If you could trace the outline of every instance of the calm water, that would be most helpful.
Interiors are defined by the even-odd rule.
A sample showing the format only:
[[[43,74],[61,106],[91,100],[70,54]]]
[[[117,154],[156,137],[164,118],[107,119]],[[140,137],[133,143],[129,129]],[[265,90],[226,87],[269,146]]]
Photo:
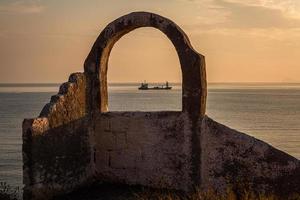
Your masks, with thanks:
[[[247,133],[265,141],[282,150],[287,152],[300,159],[300,84],[210,84],[208,96],[207,114],[216,120],[233,128]],[[51,95],[55,94],[58,89],[58,85],[52,84],[36,85],[6,85],[0,84],[0,181],[6,181],[11,184],[17,186],[22,186],[21,126],[23,118],[27,118],[36,117],[42,109],[43,105],[49,101]],[[136,84],[115,84],[109,87],[109,109],[112,111],[125,111],[142,110],[146,111],[167,110],[181,110],[181,90],[179,85],[175,85],[173,89],[169,91],[139,91]]]

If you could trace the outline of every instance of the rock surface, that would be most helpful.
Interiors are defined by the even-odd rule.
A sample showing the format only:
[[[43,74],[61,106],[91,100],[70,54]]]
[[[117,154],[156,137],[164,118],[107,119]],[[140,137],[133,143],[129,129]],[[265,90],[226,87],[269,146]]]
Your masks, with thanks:
[[[246,189],[262,193],[267,193],[274,194],[281,197],[286,197],[295,193],[300,193],[300,161],[293,157],[279,150],[264,142],[243,133],[236,131],[216,122],[206,116],[202,121],[202,124],[200,132],[201,136],[200,142],[202,151],[201,156],[201,166],[202,187],[207,188],[214,188],[220,191],[225,191],[231,185],[236,192],[241,192]]]

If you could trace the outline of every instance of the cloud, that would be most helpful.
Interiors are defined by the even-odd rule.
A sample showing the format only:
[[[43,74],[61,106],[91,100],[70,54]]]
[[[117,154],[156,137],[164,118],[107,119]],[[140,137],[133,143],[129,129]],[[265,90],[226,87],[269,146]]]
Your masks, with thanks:
[[[228,20],[225,24],[226,26],[230,27],[230,26],[234,27],[245,28],[272,28],[276,27],[287,28],[295,27],[300,25],[300,21],[295,19],[291,19],[283,15],[282,11],[278,9],[268,8],[263,6],[249,5],[244,4],[240,3],[236,3],[223,0],[216,0],[215,3],[220,6],[229,11]]]
[[[29,0],[18,0],[12,2],[0,5],[0,14],[32,14],[41,13],[44,9],[44,8],[39,1]]]
[[[228,28],[214,28],[216,29],[199,30],[196,32],[192,32],[195,34],[201,35],[205,35],[216,36],[216,37],[221,36],[229,37],[250,38],[264,39],[264,40],[283,42],[282,44],[288,45],[292,44],[290,42],[295,46],[295,45],[299,46],[300,45],[298,42],[294,42],[300,40],[300,28],[290,29],[280,29],[276,28],[264,29],[256,28],[250,29]]]
[[[231,28],[235,29],[238,28],[242,29],[261,28],[299,28],[300,26],[300,0],[177,0],[182,2],[184,1],[189,4],[193,3],[195,8],[196,17],[197,21],[187,24],[187,26],[205,29],[226,28]]]
[[[246,5],[255,6],[260,6],[271,9],[276,9],[282,11],[284,15],[291,17],[295,17],[299,18],[300,16],[300,12],[299,14],[300,8],[300,4],[299,0],[245,0],[241,1],[237,0],[227,0],[228,2],[239,3]]]
[[[283,1],[279,0],[205,0],[206,4],[201,3],[197,0],[193,1],[199,12],[197,14],[197,20],[191,21],[183,25],[184,29],[188,30],[188,32],[201,37],[212,35],[215,37],[223,36],[227,38],[237,37],[246,39],[253,38],[259,38],[266,41],[282,42],[283,45],[299,46],[296,41],[300,41],[300,19],[296,15],[292,15],[292,10],[296,10],[298,9],[294,1],[290,0]],[[186,0],[186,2],[192,2]]]
[[[188,29],[193,29],[193,27],[196,27],[206,29],[212,28],[227,21],[227,17],[229,13],[229,12],[214,3],[214,0],[178,0],[176,1],[181,4],[177,5],[178,6],[184,8],[183,13],[184,13],[181,17],[181,18],[185,17],[185,22],[184,20],[183,26]]]

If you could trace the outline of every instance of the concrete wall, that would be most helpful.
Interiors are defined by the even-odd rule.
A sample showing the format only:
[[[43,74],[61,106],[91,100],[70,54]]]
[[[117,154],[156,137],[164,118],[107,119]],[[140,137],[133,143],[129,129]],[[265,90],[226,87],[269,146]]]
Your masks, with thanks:
[[[283,199],[290,197],[295,193],[300,194],[300,161],[297,159],[281,151],[262,141],[248,135],[229,128],[216,122],[208,117],[205,117],[199,130],[201,147],[202,151],[201,156],[201,177],[202,179],[201,188],[213,188],[220,192],[224,192],[227,188],[232,188],[236,193],[240,193],[246,190],[258,192],[275,194]]]
[[[53,196],[69,192],[79,187],[96,182],[122,183],[160,188],[168,188],[189,191],[194,187],[199,187],[205,190],[211,188],[223,194],[229,187],[238,193],[248,189],[255,192],[276,194],[280,197],[285,198],[300,191],[300,161],[260,140],[229,128],[212,120],[207,116],[198,119],[197,130],[198,140],[193,140],[193,124],[187,114],[182,112],[116,112],[102,113],[98,112],[92,119],[85,117],[61,126],[45,130],[39,129],[46,123],[43,118],[25,121],[23,127],[30,127],[24,134],[24,169],[25,199],[49,199]],[[199,180],[195,183],[193,170],[195,166],[199,173]],[[193,143],[199,143],[200,151],[193,151]],[[199,158],[200,165],[194,165],[193,158]]]
[[[72,74],[69,81],[61,86],[58,94],[53,96],[50,102],[44,108],[38,118],[24,120],[23,125],[24,199],[50,199],[56,195],[70,192],[77,188],[95,182],[101,182],[105,181],[119,183],[136,184],[161,188],[178,189],[188,191],[192,188],[214,189],[221,193],[231,186],[236,192],[247,188],[259,192],[273,192],[284,198],[294,193],[300,193],[300,161],[287,154],[282,152],[263,142],[247,135],[236,131],[222,125],[205,116],[206,94],[206,74],[204,57],[196,52],[192,47],[186,35],[174,22],[153,13],[137,12],[121,17],[110,24],[101,32],[85,62],[85,72]],[[182,112],[120,112],[104,113],[107,109],[107,63],[110,51],[116,41],[126,33],[140,27],[156,27],[167,35],[174,45],[180,58],[183,80]]]
[[[91,166],[91,150],[89,132],[89,121],[86,115],[86,107],[85,88],[86,90],[85,75],[82,73],[75,73],[70,76],[69,81],[61,85],[58,95],[52,96],[50,103],[46,104],[38,118],[32,119],[25,119],[23,123],[23,167],[24,199],[46,199],[50,198],[54,195],[70,191],[88,181],[92,175]]]
[[[141,184],[146,186],[159,187],[165,187],[175,189],[187,190],[193,185],[190,177],[191,171],[191,131],[188,116],[180,112],[110,112],[112,113],[99,114],[95,120],[96,156],[95,160],[97,177],[100,180],[119,183],[120,182],[130,184]]]

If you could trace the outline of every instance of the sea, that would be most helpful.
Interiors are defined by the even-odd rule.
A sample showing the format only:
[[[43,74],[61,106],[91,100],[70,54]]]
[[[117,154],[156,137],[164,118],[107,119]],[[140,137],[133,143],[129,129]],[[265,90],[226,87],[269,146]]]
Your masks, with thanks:
[[[219,122],[239,131],[244,132],[259,139],[266,141],[275,147],[300,159],[300,83],[210,83],[208,86],[207,115]],[[38,116],[42,108],[50,99],[50,97],[58,92],[59,84],[0,84],[0,182],[6,182],[12,186],[22,187],[22,133],[21,126],[24,118],[33,118]],[[117,83],[109,84],[109,111],[155,111],[170,110],[181,111],[181,94],[182,96],[181,84],[177,83],[172,83],[172,90],[167,90],[161,91],[155,90],[141,91],[137,89],[139,85],[138,83]]]

